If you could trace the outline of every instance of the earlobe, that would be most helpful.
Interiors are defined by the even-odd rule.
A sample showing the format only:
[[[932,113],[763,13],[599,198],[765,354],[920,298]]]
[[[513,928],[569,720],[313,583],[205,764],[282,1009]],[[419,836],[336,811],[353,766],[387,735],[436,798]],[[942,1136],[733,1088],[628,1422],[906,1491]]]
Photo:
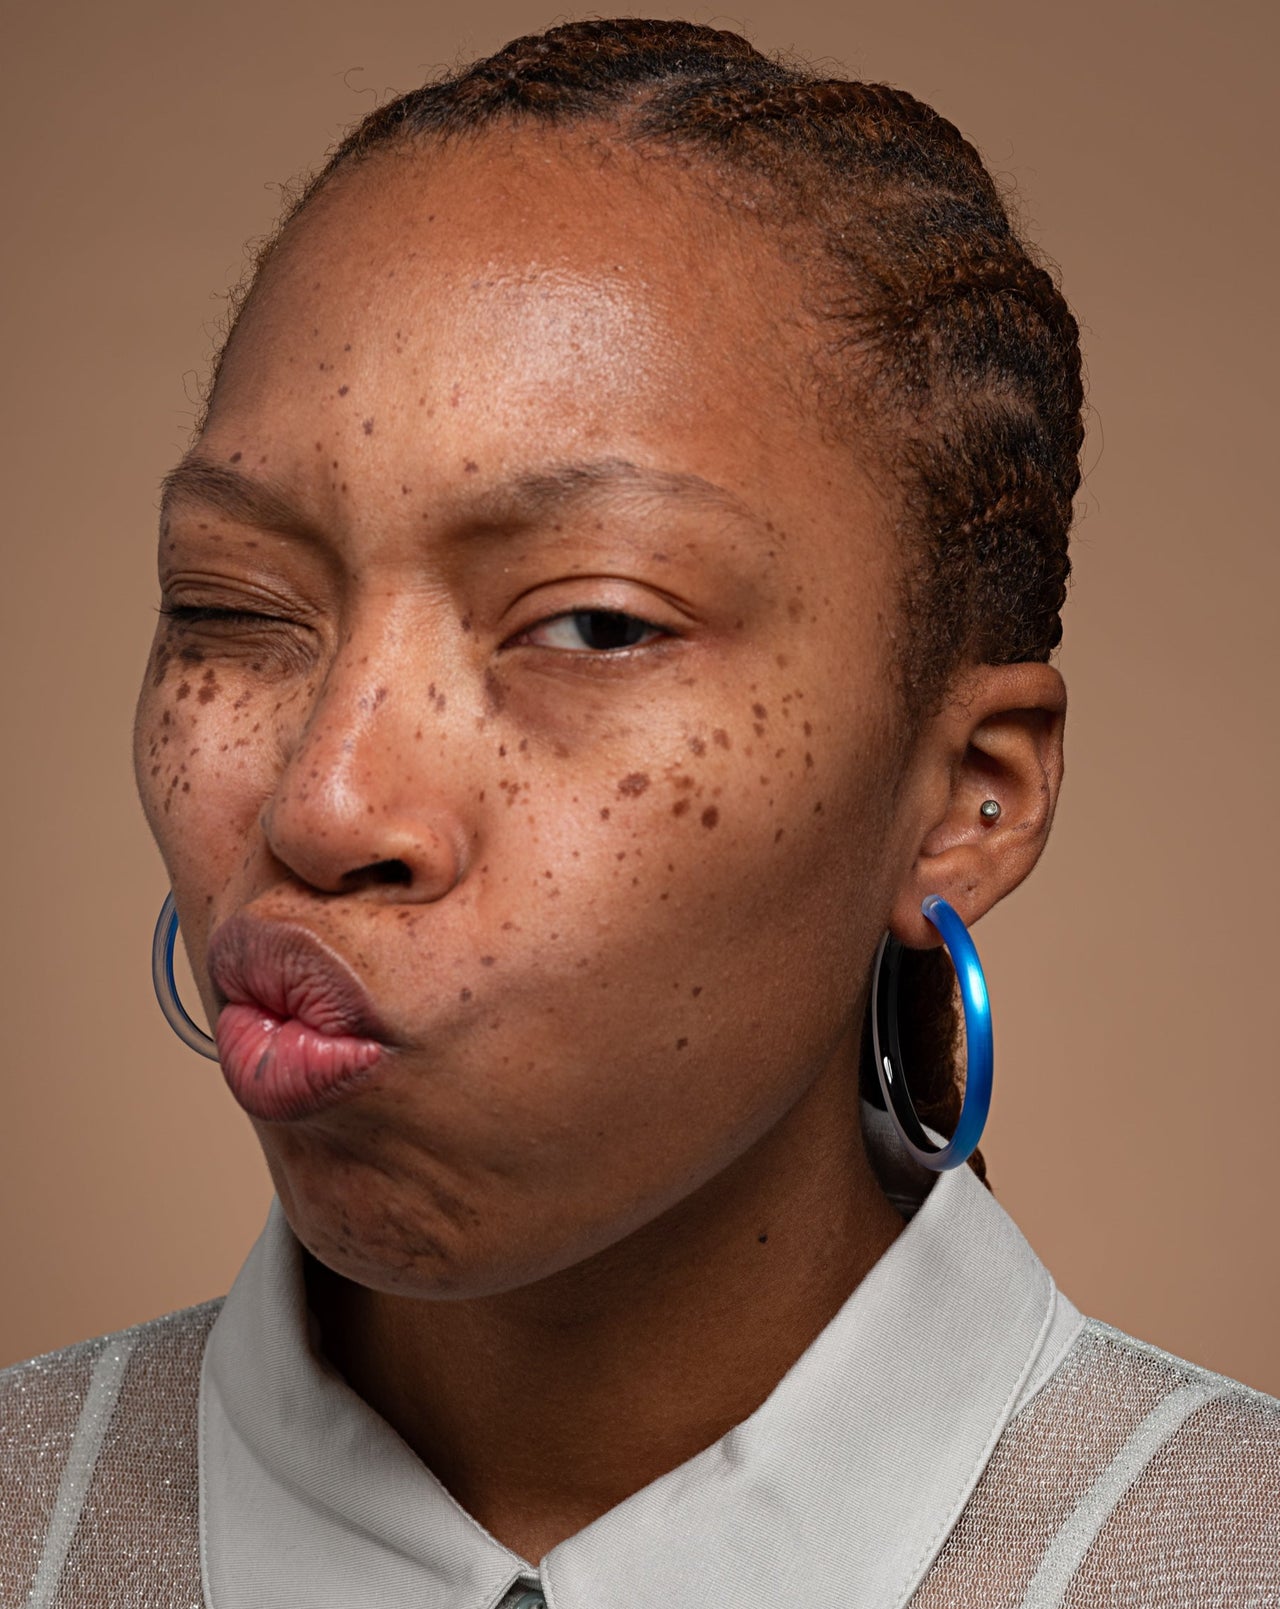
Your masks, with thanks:
[[[1063,773],[1062,738],[1066,704],[1065,686],[1057,669],[1041,664],[972,667],[957,680],[947,701],[921,735],[917,753],[918,788],[912,792],[921,803],[916,856],[894,902],[889,928],[902,943],[914,948],[934,948],[939,937],[920,912],[921,902],[930,894],[942,895],[970,925],[1021,882],[1039,860],[1052,822]]]

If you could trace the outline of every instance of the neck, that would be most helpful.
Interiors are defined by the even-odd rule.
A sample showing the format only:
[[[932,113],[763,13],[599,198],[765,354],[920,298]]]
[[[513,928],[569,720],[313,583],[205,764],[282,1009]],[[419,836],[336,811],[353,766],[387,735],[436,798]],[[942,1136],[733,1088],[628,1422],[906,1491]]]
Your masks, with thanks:
[[[430,1301],[394,1296],[357,1286],[308,1259],[309,1292],[330,1360],[428,1465],[463,1507],[512,1550],[531,1562],[648,1483],[712,1444],[756,1409],[904,1227],[875,1181],[861,1141],[855,1081],[846,1066],[833,1067],[766,1137],[692,1197],[591,1260],[528,1287],[474,1300]]]

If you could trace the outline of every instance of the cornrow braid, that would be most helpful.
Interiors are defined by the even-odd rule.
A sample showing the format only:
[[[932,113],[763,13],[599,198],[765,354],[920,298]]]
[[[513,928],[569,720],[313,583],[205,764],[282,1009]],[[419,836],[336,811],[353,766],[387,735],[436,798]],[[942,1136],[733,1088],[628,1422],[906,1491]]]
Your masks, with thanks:
[[[707,172],[747,180],[818,248],[822,365],[831,375],[834,406],[857,425],[897,487],[902,569],[900,671],[905,707],[914,719],[935,706],[958,664],[1046,660],[1058,643],[1069,569],[1067,539],[1079,477],[1083,396],[1077,324],[1051,276],[1021,240],[979,155],[950,122],[909,94],[887,85],[822,77],[810,68],[765,57],[738,34],[680,21],[627,18],[573,22],[515,39],[497,52],[376,109],[349,133],[302,192],[259,257],[230,325],[290,218],[336,175],[393,146],[464,139],[524,124],[608,124],[610,137],[646,149],[667,147],[700,158]],[[961,1101],[953,1066],[958,1024],[949,965],[939,951],[904,957],[904,1048],[921,1119],[945,1131],[954,1125]],[[863,1089],[878,1099],[864,1049]]]

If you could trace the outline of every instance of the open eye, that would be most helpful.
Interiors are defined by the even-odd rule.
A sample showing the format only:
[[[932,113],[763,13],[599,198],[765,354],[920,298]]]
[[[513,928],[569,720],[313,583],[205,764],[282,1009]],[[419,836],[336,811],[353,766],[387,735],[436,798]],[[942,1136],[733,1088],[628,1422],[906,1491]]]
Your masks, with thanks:
[[[537,646],[573,652],[593,652],[604,653],[641,646],[666,635],[662,630],[637,617],[613,610],[590,609],[569,612],[549,618],[521,634],[520,641]]]

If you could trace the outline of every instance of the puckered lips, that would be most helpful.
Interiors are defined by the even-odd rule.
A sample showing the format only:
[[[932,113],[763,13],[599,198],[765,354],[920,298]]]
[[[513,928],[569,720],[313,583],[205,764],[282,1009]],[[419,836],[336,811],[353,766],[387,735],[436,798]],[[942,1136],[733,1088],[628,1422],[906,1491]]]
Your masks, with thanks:
[[[250,1116],[268,1122],[286,1122],[304,1119],[354,1094],[367,1083],[386,1050],[388,1038],[367,991],[349,963],[302,925],[239,913],[218,926],[211,939],[207,961],[213,983],[225,1001],[214,1030],[222,1069],[231,1091]]]

